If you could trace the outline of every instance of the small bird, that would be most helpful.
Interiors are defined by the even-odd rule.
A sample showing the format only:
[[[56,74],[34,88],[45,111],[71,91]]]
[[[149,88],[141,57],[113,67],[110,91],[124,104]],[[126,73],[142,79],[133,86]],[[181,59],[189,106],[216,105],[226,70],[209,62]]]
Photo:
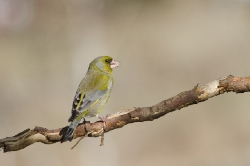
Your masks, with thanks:
[[[101,56],[94,59],[90,64],[87,72],[84,78],[81,82],[77,90],[73,101],[72,108],[72,112],[71,116],[68,121],[71,122],[66,133],[60,142],[64,142],[68,140],[71,141],[73,138],[74,131],[80,121],[86,117],[94,117],[94,116],[98,117],[98,114],[102,111],[108,100],[110,96],[112,89],[114,81],[112,74],[112,69],[119,66],[120,64],[119,62],[114,60],[111,56]]]

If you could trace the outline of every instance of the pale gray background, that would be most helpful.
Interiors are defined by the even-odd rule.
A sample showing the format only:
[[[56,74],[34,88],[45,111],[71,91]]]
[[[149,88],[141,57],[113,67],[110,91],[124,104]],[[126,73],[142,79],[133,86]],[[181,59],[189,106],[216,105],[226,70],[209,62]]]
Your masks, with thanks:
[[[85,74],[89,64],[96,56],[110,55],[121,62],[121,66],[114,71],[115,83],[110,100],[101,116],[136,107],[153,105],[186,90],[190,90],[198,83],[202,85],[218,78],[232,74],[238,76],[250,76],[250,0],[244,0],[168,0],[136,0],[53,0],[0,0],[0,123],[0,138],[12,136],[25,129],[40,126],[54,129],[68,125],[67,119],[70,115],[71,105],[77,86]],[[37,143],[17,152],[5,153],[0,153],[1,165],[9,166],[80,165],[125,166],[129,165],[144,166],[160,165],[183,166],[250,166],[250,121],[249,100],[250,94],[237,94],[229,93],[169,114],[152,122],[136,123],[111,132],[105,135],[105,146],[100,148],[100,138],[85,138],[74,150],[70,150],[76,140],[62,144],[58,143],[51,145]],[[98,120],[94,118],[90,121]]]

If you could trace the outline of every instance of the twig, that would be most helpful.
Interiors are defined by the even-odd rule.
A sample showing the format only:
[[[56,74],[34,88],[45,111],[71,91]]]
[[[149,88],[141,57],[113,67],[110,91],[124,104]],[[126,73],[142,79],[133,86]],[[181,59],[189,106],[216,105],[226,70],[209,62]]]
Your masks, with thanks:
[[[195,104],[202,102],[212,97],[228,92],[242,93],[250,91],[250,77],[237,77],[231,75],[218,79],[211,82],[205,85],[200,87],[197,85],[192,89],[188,91],[183,92],[175,96],[150,107],[137,107],[133,109],[127,111],[119,112],[108,117],[106,121],[106,126],[104,130],[102,121],[98,121],[94,123],[83,123],[79,124],[75,131],[73,139],[80,137],[81,138],[77,143],[85,137],[97,137],[102,136],[101,145],[103,145],[104,138],[103,134],[115,129],[121,128],[126,125],[132,123],[138,122],[151,121],[159,118],[170,112]],[[4,152],[17,151],[23,149],[32,144],[36,142],[41,142],[45,144],[52,144],[60,141],[62,137],[65,133],[68,127],[51,130],[41,127],[36,127],[33,129],[27,129],[12,137],[7,137],[3,139],[0,139],[0,149],[2,148]],[[75,146],[71,147],[74,148]]]
[[[80,138],[76,143],[71,149],[71,150],[76,147],[81,140],[85,137],[89,135],[88,134],[92,133],[90,132]]]
[[[104,146],[104,132],[101,136],[101,142],[100,146]]]

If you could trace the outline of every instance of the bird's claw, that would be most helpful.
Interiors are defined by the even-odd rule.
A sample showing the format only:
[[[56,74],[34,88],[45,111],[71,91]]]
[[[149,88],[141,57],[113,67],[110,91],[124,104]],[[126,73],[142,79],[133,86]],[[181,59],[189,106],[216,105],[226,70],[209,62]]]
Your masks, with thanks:
[[[83,123],[82,121],[83,124],[90,123],[90,121],[86,121],[84,117],[83,119]]]
[[[111,115],[109,114],[107,115],[105,116],[107,117],[98,117],[103,123],[103,130],[105,130],[106,126],[106,124],[107,118]]]

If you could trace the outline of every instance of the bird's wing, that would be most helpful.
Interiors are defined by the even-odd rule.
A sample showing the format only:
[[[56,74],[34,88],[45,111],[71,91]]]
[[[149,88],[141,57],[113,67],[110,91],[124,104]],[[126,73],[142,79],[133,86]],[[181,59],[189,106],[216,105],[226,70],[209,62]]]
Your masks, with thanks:
[[[77,92],[74,98],[74,100],[72,106],[72,115],[69,120],[69,121],[73,121],[77,116],[87,110],[96,102],[98,102],[101,97],[105,94],[107,90],[96,90],[88,94],[84,94],[80,92]]]
[[[99,101],[100,98],[106,93],[108,89],[107,85],[108,83],[108,79],[104,79],[104,78],[108,78],[107,76],[98,74],[94,74],[92,75],[88,75],[85,79],[82,85],[80,83],[80,86],[81,88],[77,90],[72,106],[72,114],[70,118],[69,117],[69,122],[74,120],[78,115],[83,113],[83,112],[88,110],[92,105]],[[86,89],[84,90],[79,90],[81,89]]]

